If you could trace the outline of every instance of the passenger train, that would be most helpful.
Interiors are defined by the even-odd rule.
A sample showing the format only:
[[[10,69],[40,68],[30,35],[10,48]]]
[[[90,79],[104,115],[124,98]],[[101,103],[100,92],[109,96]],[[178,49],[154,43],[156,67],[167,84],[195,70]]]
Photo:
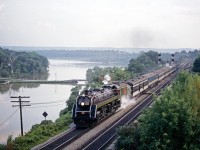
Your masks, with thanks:
[[[153,87],[159,83],[159,82],[173,73],[177,70],[175,66],[170,66],[172,67],[165,67],[146,74],[141,76],[136,79],[132,79],[125,81],[116,81],[102,87],[102,88],[98,89],[94,89],[86,90],[84,94],[78,96],[72,110],[72,118],[76,127],[88,127],[96,123],[110,115],[114,113],[121,105],[121,99],[123,95],[129,96],[130,97],[134,97],[138,95],[147,91],[148,89]]]

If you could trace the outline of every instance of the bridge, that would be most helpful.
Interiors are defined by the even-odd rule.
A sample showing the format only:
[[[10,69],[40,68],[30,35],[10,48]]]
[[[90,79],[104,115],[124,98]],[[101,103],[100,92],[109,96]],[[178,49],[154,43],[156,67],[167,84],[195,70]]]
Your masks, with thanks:
[[[5,80],[7,79],[1,80],[0,78],[1,83],[0,81],[0,84],[6,85],[5,84],[20,83],[31,83],[46,84],[71,84],[75,85],[73,84],[79,84],[77,83],[81,81],[86,82],[88,81],[84,79],[78,79],[62,80],[32,80],[16,79],[9,79]]]

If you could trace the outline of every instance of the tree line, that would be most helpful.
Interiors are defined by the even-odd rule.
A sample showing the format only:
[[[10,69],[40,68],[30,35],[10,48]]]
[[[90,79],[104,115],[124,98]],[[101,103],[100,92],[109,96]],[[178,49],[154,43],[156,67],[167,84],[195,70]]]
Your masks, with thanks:
[[[135,58],[139,56],[139,54],[126,52],[117,50],[38,50],[37,53],[44,56],[48,58],[55,59],[64,59],[88,61],[97,62],[101,62],[106,65],[111,65],[115,64],[120,65],[127,65],[127,64],[131,58]]]
[[[18,52],[7,49],[4,49],[0,47],[0,68],[1,72],[0,73],[0,77],[8,77],[12,76],[17,77],[24,76],[32,74],[38,74],[47,73],[48,71],[49,62],[48,61],[45,57],[40,55],[35,52]]]
[[[116,145],[117,149],[125,149],[130,150],[134,149],[138,150],[149,149],[168,149],[172,150],[181,149],[199,149],[200,145],[200,88],[200,76],[196,74],[191,74],[184,72],[179,74],[176,80],[172,85],[172,87],[167,88],[162,92],[162,96],[155,98],[155,103],[150,108],[146,109],[136,122],[130,125],[124,126],[119,128],[117,132],[119,137]]]

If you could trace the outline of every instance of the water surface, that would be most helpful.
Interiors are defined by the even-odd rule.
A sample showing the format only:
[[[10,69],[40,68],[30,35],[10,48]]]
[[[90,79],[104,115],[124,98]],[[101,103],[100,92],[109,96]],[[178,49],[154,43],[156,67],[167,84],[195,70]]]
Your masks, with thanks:
[[[55,121],[59,116],[59,112],[66,107],[66,102],[69,97],[71,90],[74,86],[70,85],[40,84],[14,84],[10,85],[0,85],[0,143],[5,143],[8,136],[12,134],[15,137],[21,133],[20,128],[20,116],[18,107],[12,107],[12,105],[17,105],[17,103],[11,103],[11,100],[17,101],[19,99],[11,99],[9,96],[29,96],[31,97],[23,100],[30,100],[30,106],[23,107],[23,122],[24,132],[27,132],[34,124],[39,123],[44,119],[42,114],[45,110],[48,114],[47,119]],[[49,76],[48,80],[57,80],[80,79],[86,79],[86,70],[98,64],[99,63],[94,63],[78,61],[56,60],[50,60],[49,72]],[[45,103],[43,104],[37,104],[39,103]]]

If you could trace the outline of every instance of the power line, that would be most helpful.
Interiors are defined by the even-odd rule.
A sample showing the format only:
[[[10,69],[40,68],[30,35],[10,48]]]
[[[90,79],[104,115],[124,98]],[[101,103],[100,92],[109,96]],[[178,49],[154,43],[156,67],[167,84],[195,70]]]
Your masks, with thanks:
[[[61,104],[54,105],[46,106],[40,106],[28,107],[29,108],[43,108],[46,107],[44,108],[49,107],[62,105],[65,103]]]
[[[19,109],[20,108],[16,109],[5,121],[3,121],[0,125],[1,126],[11,118]]]
[[[49,102],[37,103],[29,103],[32,105],[37,105],[44,104],[48,104],[57,103],[66,102],[66,100],[62,101],[53,101]]]
[[[2,99],[4,100],[0,100],[0,102],[3,101],[9,101],[11,99]]]
[[[55,102],[68,101],[66,99],[62,99],[60,100],[59,100],[48,102],[47,103]],[[8,98],[6,99],[0,100],[0,102],[7,101],[11,102],[10,101],[10,99]],[[32,104],[38,104],[36,103],[29,103]],[[42,101],[44,100],[39,100]],[[39,102],[39,104],[40,104],[40,103]]]

